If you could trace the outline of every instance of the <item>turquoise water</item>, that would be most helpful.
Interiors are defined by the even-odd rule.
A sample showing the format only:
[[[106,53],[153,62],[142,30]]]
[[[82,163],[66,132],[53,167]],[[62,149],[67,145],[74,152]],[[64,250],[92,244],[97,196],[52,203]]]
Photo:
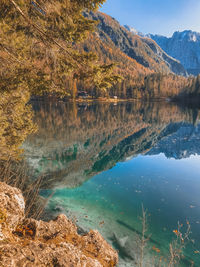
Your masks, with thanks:
[[[56,208],[62,207],[69,216],[77,218],[79,224],[87,230],[94,228],[97,229],[112,242],[113,235],[115,234],[122,238],[128,236],[131,242],[131,236],[135,233],[141,232],[141,223],[138,217],[141,213],[141,204],[148,210],[149,215],[148,222],[152,245],[159,247],[164,254],[167,252],[169,243],[174,238],[173,229],[177,229],[177,222],[186,223],[186,219],[190,222],[193,232],[192,238],[195,238],[196,244],[191,247],[195,252],[199,247],[200,236],[196,234],[200,232],[200,220],[199,216],[200,212],[200,182],[199,178],[200,170],[200,157],[197,156],[177,162],[173,159],[168,159],[162,154],[157,156],[139,156],[127,162],[119,163],[112,169],[95,176],[80,187],[73,189],[57,189],[49,204],[49,208],[56,211]],[[101,224],[102,220],[105,223]]]
[[[138,243],[141,236],[142,226],[140,217],[142,212],[142,206],[147,210],[148,231],[145,236],[150,235],[148,245],[145,251],[145,266],[154,266],[150,258],[163,256],[166,260],[169,255],[169,244],[176,237],[172,230],[177,229],[178,221],[183,225],[183,233],[189,221],[192,230],[191,237],[194,242],[189,242],[184,252],[185,258],[181,261],[180,266],[191,266],[191,261],[195,261],[195,266],[200,266],[200,256],[197,252],[200,248],[200,127],[198,123],[198,116],[194,119],[194,111],[176,107],[169,104],[151,103],[131,103],[114,105],[104,104],[98,104],[90,106],[72,106],[66,103],[54,104],[35,103],[36,121],[39,126],[39,132],[28,140],[24,145],[27,160],[36,173],[46,175],[46,179],[41,189],[41,196],[46,196],[54,192],[46,208],[47,215],[54,216],[63,212],[77,223],[80,232],[96,229],[119,251],[120,259],[119,266],[135,266],[139,256]],[[155,247],[159,249],[159,252],[155,252]],[[165,266],[164,258],[161,266]]]

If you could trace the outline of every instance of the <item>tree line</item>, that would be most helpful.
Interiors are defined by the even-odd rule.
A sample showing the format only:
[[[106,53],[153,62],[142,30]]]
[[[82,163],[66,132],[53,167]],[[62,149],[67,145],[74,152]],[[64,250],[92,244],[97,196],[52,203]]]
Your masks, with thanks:
[[[105,64],[98,61],[98,57],[93,53],[82,51],[78,51],[74,45],[84,40],[87,37],[89,32],[93,31],[96,23],[93,20],[85,18],[82,14],[84,10],[97,10],[106,0],[35,0],[31,1],[21,0],[0,0],[0,59],[1,63],[0,72],[0,112],[1,116],[0,123],[0,158],[11,157],[18,157],[19,148],[26,136],[35,130],[35,126],[32,121],[32,114],[31,109],[28,103],[31,95],[49,94],[64,95],[70,95],[67,84],[70,80],[74,89],[77,80],[83,80],[92,84],[99,90],[105,90],[121,79],[119,75],[114,74],[114,63]]]

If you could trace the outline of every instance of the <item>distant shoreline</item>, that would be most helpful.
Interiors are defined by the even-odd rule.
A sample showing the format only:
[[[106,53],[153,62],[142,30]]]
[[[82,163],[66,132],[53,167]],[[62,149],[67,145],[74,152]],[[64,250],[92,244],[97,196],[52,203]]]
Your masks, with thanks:
[[[129,98],[125,99],[119,98],[116,99],[112,98],[102,98],[104,97],[98,98],[78,98],[74,99],[65,97],[49,96],[48,95],[44,96],[32,96],[30,100],[30,101],[49,100],[55,100],[67,102],[87,103],[98,102],[116,103],[123,102],[143,101],[147,102],[148,101],[152,101],[161,102],[165,101],[166,102],[171,102],[171,99],[166,97],[154,98]]]

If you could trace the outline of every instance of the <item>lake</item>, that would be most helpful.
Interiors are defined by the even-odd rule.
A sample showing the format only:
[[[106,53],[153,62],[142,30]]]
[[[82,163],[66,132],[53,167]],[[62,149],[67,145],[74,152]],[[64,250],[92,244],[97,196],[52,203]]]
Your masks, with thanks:
[[[23,146],[26,160],[35,177],[44,176],[41,186],[40,195],[46,197],[53,193],[45,211],[45,218],[51,218],[63,212],[78,225],[80,233],[93,229],[97,229],[109,243],[119,250],[120,261],[118,266],[137,266],[142,226],[141,218],[143,206],[147,213],[148,231],[149,241],[145,251],[145,266],[153,266],[152,258],[161,259],[162,263],[154,266],[165,266],[165,261],[169,255],[169,245],[176,236],[173,231],[177,229],[178,222],[183,225],[181,231],[185,232],[188,221],[191,226],[192,234],[184,253],[185,257],[181,262],[180,266],[200,266],[200,119],[198,109],[191,109],[164,102],[142,102],[138,101],[113,103],[68,103],[61,101],[33,101],[32,105],[35,113],[34,121],[38,124],[38,130],[36,134],[29,136]]]

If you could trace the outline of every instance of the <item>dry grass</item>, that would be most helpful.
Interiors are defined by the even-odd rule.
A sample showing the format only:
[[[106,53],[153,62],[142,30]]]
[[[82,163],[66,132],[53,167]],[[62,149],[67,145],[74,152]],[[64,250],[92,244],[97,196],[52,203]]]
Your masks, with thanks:
[[[181,266],[181,260],[185,257],[184,254],[184,250],[188,244],[188,243],[192,241],[190,238],[191,232],[191,228],[190,224],[187,220],[186,223],[186,228],[184,232],[183,228],[183,224],[178,223],[177,229],[173,230],[175,237],[169,245],[169,256],[165,257],[161,255],[161,251],[160,249],[153,246],[153,250],[156,254],[152,256],[151,255],[149,260],[145,259],[145,256],[148,252],[148,244],[151,236],[147,236],[148,229],[147,218],[148,220],[147,210],[144,209],[143,204],[142,207],[142,215],[140,219],[141,221],[142,229],[141,234],[138,238],[139,257],[138,264],[137,266],[142,267],[150,267],[154,266],[159,267],[174,267]],[[191,261],[191,265],[187,267],[193,267],[195,262]]]
[[[174,240],[170,243],[169,248],[170,255],[169,260],[168,267],[171,267],[178,266],[181,260],[184,256],[184,251],[183,251],[186,246],[188,242],[190,242],[191,227],[189,222],[187,220],[187,228],[185,232],[182,231],[183,224],[178,223],[178,227],[177,229],[173,231],[176,236],[175,240]]]
[[[37,219],[40,218],[41,214],[42,214],[47,202],[49,199],[44,200],[40,197],[39,196],[39,192],[43,177],[38,177],[37,179],[33,179],[31,173],[29,169],[24,161],[16,161],[8,160],[6,161],[0,161],[0,181],[17,188],[21,190],[25,200],[26,205],[25,212],[25,216]]]

